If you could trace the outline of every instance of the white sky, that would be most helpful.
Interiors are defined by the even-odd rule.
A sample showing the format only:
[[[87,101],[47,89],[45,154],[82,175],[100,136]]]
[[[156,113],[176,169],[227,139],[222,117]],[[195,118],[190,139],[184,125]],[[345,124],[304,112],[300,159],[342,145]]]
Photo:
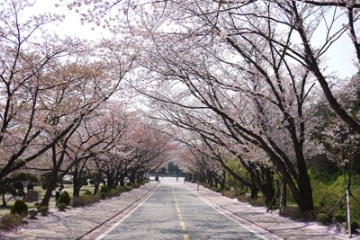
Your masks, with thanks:
[[[64,22],[59,22],[56,26],[52,25],[48,32],[55,31],[59,36],[63,35],[64,36],[77,37],[83,39],[94,40],[98,40],[104,38],[114,36],[106,29],[101,28],[91,29],[95,26],[88,24],[82,24],[80,21],[80,17],[75,11],[71,11],[67,8],[65,4],[63,6],[55,7],[56,1],[50,0],[37,0],[34,10],[34,14],[36,13],[49,12],[54,13],[65,16]]]
[[[351,42],[349,38],[345,37],[340,41],[336,42],[333,47],[329,50],[328,55],[329,63],[328,61],[329,69],[330,71],[334,71],[336,72],[341,76],[347,77],[351,77],[355,75],[356,74],[358,70],[355,65],[353,61],[354,58],[348,57],[351,56],[355,56],[355,52]]]
[[[78,15],[73,11],[68,10],[66,6],[55,7],[55,1],[49,0],[37,0],[37,3],[33,13],[47,11],[49,11],[65,15],[65,20],[56,26],[52,26],[48,31],[55,31],[59,35],[75,37],[91,40],[99,40],[106,37],[110,38],[113,36],[108,30],[98,27],[94,30],[92,30],[93,25],[85,25],[81,24],[79,15]],[[357,71],[353,61],[355,54],[349,38],[346,34],[342,37],[342,40],[335,43],[329,50],[327,54],[328,64],[328,71],[332,73],[336,73],[343,77],[352,77]]]

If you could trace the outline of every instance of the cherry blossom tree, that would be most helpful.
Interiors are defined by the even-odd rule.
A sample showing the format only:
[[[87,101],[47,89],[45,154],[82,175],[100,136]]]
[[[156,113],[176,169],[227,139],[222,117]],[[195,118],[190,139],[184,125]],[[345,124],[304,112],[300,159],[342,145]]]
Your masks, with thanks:
[[[307,71],[304,71],[302,76],[296,76],[292,80],[285,78],[281,75],[273,80],[270,70],[266,68],[267,61],[263,66],[253,61],[254,69],[261,69],[263,78],[250,78],[246,88],[246,83],[239,79],[230,82],[226,82],[233,77],[230,71],[221,71],[212,66],[213,62],[202,59],[202,53],[198,59],[193,55],[187,59],[182,55],[181,65],[177,65],[178,60],[171,60],[165,63],[160,70],[150,65],[152,71],[161,72],[162,76],[156,75],[151,81],[163,79],[163,88],[158,91],[152,90],[144,93],[161,102],[160,109],[168,109],[165,118],[172,123],[185,128],[195,130],[214,138],[214,132],[221,132],[225,138],[230,138],[240,146],[245,146],[234,151],[249,151],[247,145],[259,147],[270,156],[270,160],[292,186],[294,195],[299,194],[296,185],[309,194],[308,198],[310,210],[312,208],[311,188],[303,153],[306,131],[303,108],[308,91],[305,87],[307,79]],[[181,91],[177,90],[176,80],[184,84],[185,88]],[[158,59],[153,58],[151,62],[160,62],[166,55],[160,55]],[[174,78],[176,83],[169,87],[166,81],[172,82]],[[247,70],[252,76],[260,74],[256,71],[251,72]],[[269,88],[262,84],[264,78]],[[215,55],[216,59],[221,59],[221,55]],[[295,185],[292,179],[297,179],[298,183]],[[292,70],[288,67],[288,72],[293,75]],[[291,159],[296,159],[296,166]],[[234,99],[239,99],[235,105]],[[300,179],[298,172],[302,172]],[[266,51],[262,49],[258,52]],[[140,86],[139,91],[143,91]]]
[[[0,149],[2,156],[0,163],[0,179],[1,179],[32,161],[49,149],[61,138],[71,130],[74,122],[71,122],[65,127],[55,136],[44,143],[41,147],[36,143],[38,139],[43,138],[44,124],[47,124],[48,118],[48,111],[43,106],[40,100],[46,93],[48,88],[53,88],[52,82],[46,82],[44,77],[54,64],[69,54],[69,50],[76,46],[73,41],[63,41],[49,36],[42,31],[44,26],[60,18],[59,17],[47,14],[36,16],[26,17],[31,6],[31,1],[22,2],[22,1],[9,0],[2,3],[0,36],[1,58],[0,88],[1,92],[0,109],[0,122],[1,126],[0,139]]]
[[[313,107],[317,109],[317,114],[320,115],[326,119],[323,123],[317,126],[313,133],[313,138],[322,144],[323,148],[318,154],[325,154],[329,160],[337,164],[339,166],[343,166],[351,162],[350,160],[355,159],[355,157],[358,153],[360,136],[351,128],[345,123],[340,121],[339,117],[329,110],[331,107],[323,100],[321,100]],[[353,77],[350,83],[339,87],[333,94],[342,100],[341,104],[354,116],[358,116],[360,112],[358,104],[360,97],[359,93],[360,85],[358,81],[359,76],[357,75]]]
[[[51,184],[48,188],[42,204],[46,206],[51,196],[51,191],[55,188],[58,178],[58,174],[66,158],[66,154],[69,149],[69,143],[84,119],[97,109],[103,107],[103,104],[115,93],[119,90],[119,85],[127,72],[131,70],[132,61],[122,62],[125,54],[121,53],[122,50],[117,48],[117,46],[112,46],[109,42],[105,42],[90,51],[84,51],[75,58],[75,62],[71,62],[54,66],[54,72],[48,73],[48,81],[55,82],[59,81],[58,85],[50,91],[46,98],[41,100],[46,109],[50,109],[50,123],[44,135],[50,138],[59,134],[65,126],[65,129],[70,123],[74,123],[70,131],[65,135],[55,144],[51,146],[52,152],[52,175]],[[93,54],[93,58],[88,58],[89,54]]]
[[[185,129],[196,131],[222,147],[227,146],[236,154],[261,153],[252,162],[260,161],[261,165],[273,165],[282,176],[289,187],[293,196],[303,211],[313,209],[311,185],[305,161],[305,154],[309,133],[316,123],[308,106],[312,96],[317,93],[317,83],[332,108],[340,118],[356,132],[360,132],[358,116],[351,114],[334,94],[328,83],[336,76],[327,76],[324,57],[328,50],[348,31],[354,47],[358,50],[358,42],[354,25],[357,20],[357,4],[353,1],[248,1],[147,1],[113,1],[107,4],[94,1],[86,1],[93,9],[87,14],[82,14],[83,20],[92,20],[98,24],[103,24],[130,37],[126,39],[119,37],[140,52],[138,78],[132,84],[140,92],[156,100],[158,108],[164,112],[162,118]],[[341,18],[337,11],[337,6],[347,10],[348,23],[335,30],[335,22]],[[320,24],[325,25],[326,32],[323,43],[315,42],[316,33],[321,32]],[[68,6],[74,7],[82,1],[77,0]],[[219,133],[224,139],[218,140]],[[120,14],[114,14],[118,9]]]
[[[310,69],[320,84],[326,98],[331,107],[344,122],[357,133],[360,134],[360,128],[359,117],[351,115],[346,108],[341,102],[341,98],[337,98],[329,85],[329,78],[323,70],[322,65],[321,58],[339,39],[344,38],[346,33],[353,46],[355,54],[355,60],[358,68],[360,61],[360,44],[358,34],[359,29],[355,27],[359,19],[359,14],[360,4],[352,0],[346,0],[342,1],[305,1],[301,4],[294,3],[281,5],[279,6],[288,16],[290,15],[294,18],[290,22],[293,27],[300,37],[303,44],[301,50],[295,58],[300,58],[303,63]],[[320,23],[326,23],[325,39],[315,49],[313,41],[316,31],[321,31],[320,27]],[[319,19],[317,22],[311,21],[315,18]],[[318,13],[311,17],[310,13]],[[356,84],[353,81],[353,88]]]
[[[106,182],[109,188],[114,188],[118,185],[122,186],[125,184],[124,180],[127,176],[132,184],[142,180],[144,173],[152,171],[161,166],[169,157],[169,152],[173,149],[170,136],[159,129],[156,124],[152,124],[134,112],[127,112],[127,126],[125,132],[121,136],[114,144],[114,146],[111,150],[102,153],[92,159],[97,170],[97,174],[98,178],[96,182],[99,183],[102,173],[106,176],[107,182]]]
[[[116,109],[108,103],[106,108],[102,109],[87,117],[82,124],[76,131],[68,145],[67,156],[69,161],[64,172],[70,173],[73,177],[73,196],[79,196],[80,190],[83,185],[81,180],[83,178],[87,179],[88,171],[91,167],[89,165],[90,159],[102,154],[106,153],[116,147],[117,140],[125,133],[127,126],[126,115],[120,109]]]
[[[196,28],[197,32],[192,36],[200,35],[204,37],[215,32],[219,33],[224,36],[229,44],[235,43],[234,36],[241,36],[245,38],[255,37],[267,41],[276,49],[287,49],[282,52],[284,58],[291,58],[297,63],[306,67],[318,81],[325,96],[331,107],[339,116],[344,121],[359,134],[360,132],[359,119],[351,116],[340,102],[334,95],[329,83],[333,78],[326,73],[326,62],[323,57],[347,34],[355,50],[354,60],[359,64],[360,54],[360,47],[356,25],[360,6],[354,0],[332,1],[303,1],[297,0],[282,2],[274,0],[266,0],[220,1],[213,1],[205,3],[201,3],[194,1],[148,1],[144,2],[135,0],[121,1],[116,0],[104,2],[75,0],[69,3],[70,8],[82,8],[81,15],[83,21],[90,21],[100,26],[107,27],[115,31],[126,33],[125,26],[129,23],[132,36],[147,34],[138,27],[139,23],[143,24],[147,30],[153,30],[165,23],[170,30],[173,23],[179,19],[183,21],[182,31],[197,23],[191,21],[191,17],[196,16],[209,23],[205,25],[198,24]],[[282,34],[275,34],[280,32],[274,28],[281,29]],[[318,34],[324,36],[320,41]],[[136,36],[129,41],[136,41]],[[269,34],[270,29],[274,34]]]
[[[130,182],[134,182],[138,179],[141,179],[144,173],[158,168],[166,161],[170,158],[169,155],[174,148],[174,146],[171,141],[171,136],[161,130],[157,125],[151,121],[148,121],[141,117],[138,117],[137,122],[133,121],[125,140],[126,144],[127,162],[126,166],[123,170],[129,178]]]
[[[177,94],[175,100],[168,97],[158,92],[155,98],[187,109],[197,109],[197,116],[193,113],[180,112],[191,120],[186,124],[202,124],[213,129],[218,129],[210,121],[202,120],[211,115],[207,112],[201,114],[203,107],[217,114],[212,118],[221,120],[226,130],[224,135],[233,139],[240,145],[245,145],[242,151],[249,151],[246,145],[255,146],[266,152],[270,160],[285,179],[299,205],[304,210],[313,208],[310,181],[307,171],[303,149],[307,131],[304,103],[312,86],[307,83],[312,80],[308,69],[295,65],[286,55],[287,44],[281,48],[269,41],[270,36],[284,34],[273,25],[268,24],[263,33],[267,38],[261,38],[241,35],[242,29],[247,31],[247,27],[253,27],[253,22],[249,21],[242,25],[243,29],[236,28],[241,20],[235,18],[236,8],[233,15],[226,13],[217,16],[216,6],[210,5],[199,5],[195,3],[184,7],[183,12],[189,11],[189,16],[199,20],[191,22],[192,26],[177,22],[187,32],[173,33],[168,33],[160,28],[151,31],[157,36],[153,38],[154,46],[158,50],[148,53],[150,60],[142,64],[151,70],[162,74],[158,79],[165,81],[176,81],[181,82],[198,102],[196,105],[192,104],[182,105],[176,102],[180,99],[184,99],[185,91]],[[262,28],[261,23],[257,23],[255,27]],[[158,62],[165,62],[160,68]],[[184,44],[174,44],[174,38],[176,43],[187,42]],[[229,61],[229,56],[234,59]],[[288,35],[289,41],[292,35]],[[202,19],[198,17],[207,16]]]

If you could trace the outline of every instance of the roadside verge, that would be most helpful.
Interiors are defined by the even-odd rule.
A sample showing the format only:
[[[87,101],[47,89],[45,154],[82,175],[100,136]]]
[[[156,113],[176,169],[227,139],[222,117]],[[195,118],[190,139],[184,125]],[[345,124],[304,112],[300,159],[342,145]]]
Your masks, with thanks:
[[[85,207],[73,208],[63,212],[55,210],[45,217],[40,217],[35,220],[27,220],[29,223],[23,226],[16,231],[8,233],[0,237],[2,239],[19,239],[24,240],[47,239],[92,239],[87,237],[96,233],[96,231],[101,231],[101,226],[105,226],[108,222],[109,224],[123,213],[135,207],[149,194],[158,186],[154,183],[148,183],[129,192],[122,193],[119,197],[103,200],[98,203]]]
[[[224,196],[219,193],[210,190],[201,186],[198,187],[196,183],[186,183],[187,187],[196,195],[207,202],[214,208],[221,211],[228,216],[232,218],[240,223],[244,222],[245,225],[248,222],[257,226],[261,229],[267,231],[276,236],[284,239],[305,240],[309,239],[316,240],[337,240],[341,239],[343,240],[348,239],[347,235],[338,230],[332,229],[330,227],[321,225],[315,222],[297,222],[284,217],[279,216],[277,212],[266,212],[266,208],[262,207],[254,207],[247,203],[241,202],[236,199],[232,199]],[[355,236],[351,239],[360,239],[360,236]],[[272,239],[270,234],[269,239]]]

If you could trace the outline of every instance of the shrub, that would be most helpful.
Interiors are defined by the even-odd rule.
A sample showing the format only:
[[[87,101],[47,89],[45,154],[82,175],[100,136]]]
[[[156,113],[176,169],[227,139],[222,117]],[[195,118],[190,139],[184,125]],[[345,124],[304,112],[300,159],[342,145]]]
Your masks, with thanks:
[[[6,214],[1,218],[0,227],[2,230],[9,231],[21,225],[22,221],[22,216],[19,216],[21,215],[14,213],[16,214]]]
[[[108,197],[112,197],[119,196],[121,193],[122,192],[118,189],[111,189],[107,194]]]
[[[28,210],[28,206],[26,204],[23,200],[16,200],[14,204],[11,209],[11,212],[12,214],[27,215]]]
[[[143,184],[147,183],[147,180],[140,180],[138,183],[141,185],[145,185]]]
[[[88,205],[90,205],[99,201],[100,199],[100,195],[89,195],[85,194],[78,197],[74,197],[72,204],[72,206],[76,207],[80,207]]]
[[[330,216],[327,214],[323,213],[320,213],[316,216],[316,220],[321,223],[323,224],[327,224],[331,222],[331,216]]]
[[[340,196],[339,193],[330,187],[322,183],[317,184],[319,185],[314,186],[313,194],[314,198],[314,204],[318,206],[323,210],[321,211],[328,211],[332,207],[334,203],[336,203]]]
[[[342,215],[338,214],[340,215],[335,215],[334,218],[335,221],[338,222],[345,222],[346,220],[346,216],[344,215]]]
[[[48,206],[40,206],[38,207],[38,211],[42,216],[46,216],[48,212],[49,209]]]
[[[63,191],[60,195],[58,202],[58,204],[63,203],[67,205],[69,205],[71,201],[71,198],[68,192],[67,191]]]
[[[223,191],[223,195],[230,198],[235,198],[236,196],[235,195],[235,191],[231,191],[225,190],[227,191]]]
[[[297,207],[293,206],[285,206],[282,215],[283,216],[289,217],[289,218],[294,220],[298,220],[302,218],[301,210]]]
[[[68,206],[64,203],[59,203],[58,206],[57,206],[60,211],[65,211],[65,210],[67,207]]]
[[[138,188],[143,184],[139,183],[133,183],[129,182],[125,185],[133,188]]]
[[[358,223],[355,221],[351,221],[350,228],[351,226],[351,233],[355,233],[357,228],[358,228],[360,227],[359,223]],[[348,229],[348,224],[346,223],[344,227],[346,232]]]
[[[125,185],[127,186],[121,186],[117,189],[119,189],[119,191],[124,192],[130,191],[134,188],[131,186]]]
[[[100,193],[108,193],[110,190],[108,186],[106,185],[102,185],[100,189]]]
[[[261,196],[256,197],[258,198],[252,199],[250,197],[249,202],[252,206],[266,206],[265,201],[265,199]]]
[[[344,195],[344,176],[339,176],[330,181],[325,184],[321,182],[317,181],[313,181],[313,188],[314,204],[319,211],[324,212],[329,212],[337,201]],[[334,211],[334,216],[339,216],[339,220],[335,217],[335,221],[343,222],[347,221],[344,219],[346,215],[346,202],[347,201],[343,200]],[[350,198],[351,209],[352,219],[355,221],[360,222],[360,204],[357,204],[353,198]],[[352,193],[358,200],[360,197],[360,188],[356,187],[360,185],[360,175],[353,175],[351,180],[352,186]]]
[[[124,191],[130,191],[134,188],[132,186],[124,186]]]
[[[211,190],[219,193],[221,192],[221,189],[219,187],[215,186],[211,187],[207,187]],[[205,185],[205,187],[206,187],[206,186]]]
[[[104,199],[111,196],[111,195],[115,193],[113,191],[111,192],[110,188],[106,185],[102,185],[100,189],[100,195],[101,199]]]
[[[142,185],[139,183],[135,183],[135,185],[134,183],[132,187],[134,188],[138,188]]]
[[[108,196],[107,193],[103,192],[100,192],[100,198],[103,199],[104,199]]]
[[[360,224],[355,221],[351,221],[350,225],[351,233],[355,233],[357,228],[359,228]],[[346,222],[344,226],[346,233],[349,229],[347,222]]]
[[[92,192],[90,190],[86,189],[83,194],[84,195],[92,195]]]

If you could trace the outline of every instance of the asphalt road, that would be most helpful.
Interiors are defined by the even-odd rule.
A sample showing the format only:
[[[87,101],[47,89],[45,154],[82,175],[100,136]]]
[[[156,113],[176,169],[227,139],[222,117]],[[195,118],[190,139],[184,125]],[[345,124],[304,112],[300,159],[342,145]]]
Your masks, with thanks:
[[[184,184],[181,178],[177,183],[175,178],[163,178],[160,185],[152,182],[110,199],[103,200],[93,205],[80,208],[70,208],[65,212],[54,209],[50,209],[48,216],[40,216],[36,219],[26,218],[27,224],[23,224],[20,228],[9,232],[0,232],[0,239],[23,240],[58,239],[90,240],[99,239],[139,239],[143,240],[166,239],[186,240],[191,239],[242,239],[301,240],[347,240],[348,236],[341,230],[341,226],[325,226],[312,222],[296,222],[284,217],[279,216],[277,212],[267,212],[265,207],[253,207],[249,204],[225,197],[220,194],[193,183]],[[354,235],[352,239],[360,239],[360,235]]]
[[[227,216],[227,215],[216,210],[201,199],[192,192],[182,182],[180,178],[178,183],[164,180],[153,194],[149,196],[146,200],[130,213],[114,225],[106,232],[97,238],[97,240],[104,239],[104,240],[113,239],[129,239],[136,240],[159,239],[163,240],[168,239],[180,239],[185,240],[194,239],[199,240],[204,239],[224,239],[228,240],[233,239],[268,239],[251,230],[251,226],[246,226]]]

